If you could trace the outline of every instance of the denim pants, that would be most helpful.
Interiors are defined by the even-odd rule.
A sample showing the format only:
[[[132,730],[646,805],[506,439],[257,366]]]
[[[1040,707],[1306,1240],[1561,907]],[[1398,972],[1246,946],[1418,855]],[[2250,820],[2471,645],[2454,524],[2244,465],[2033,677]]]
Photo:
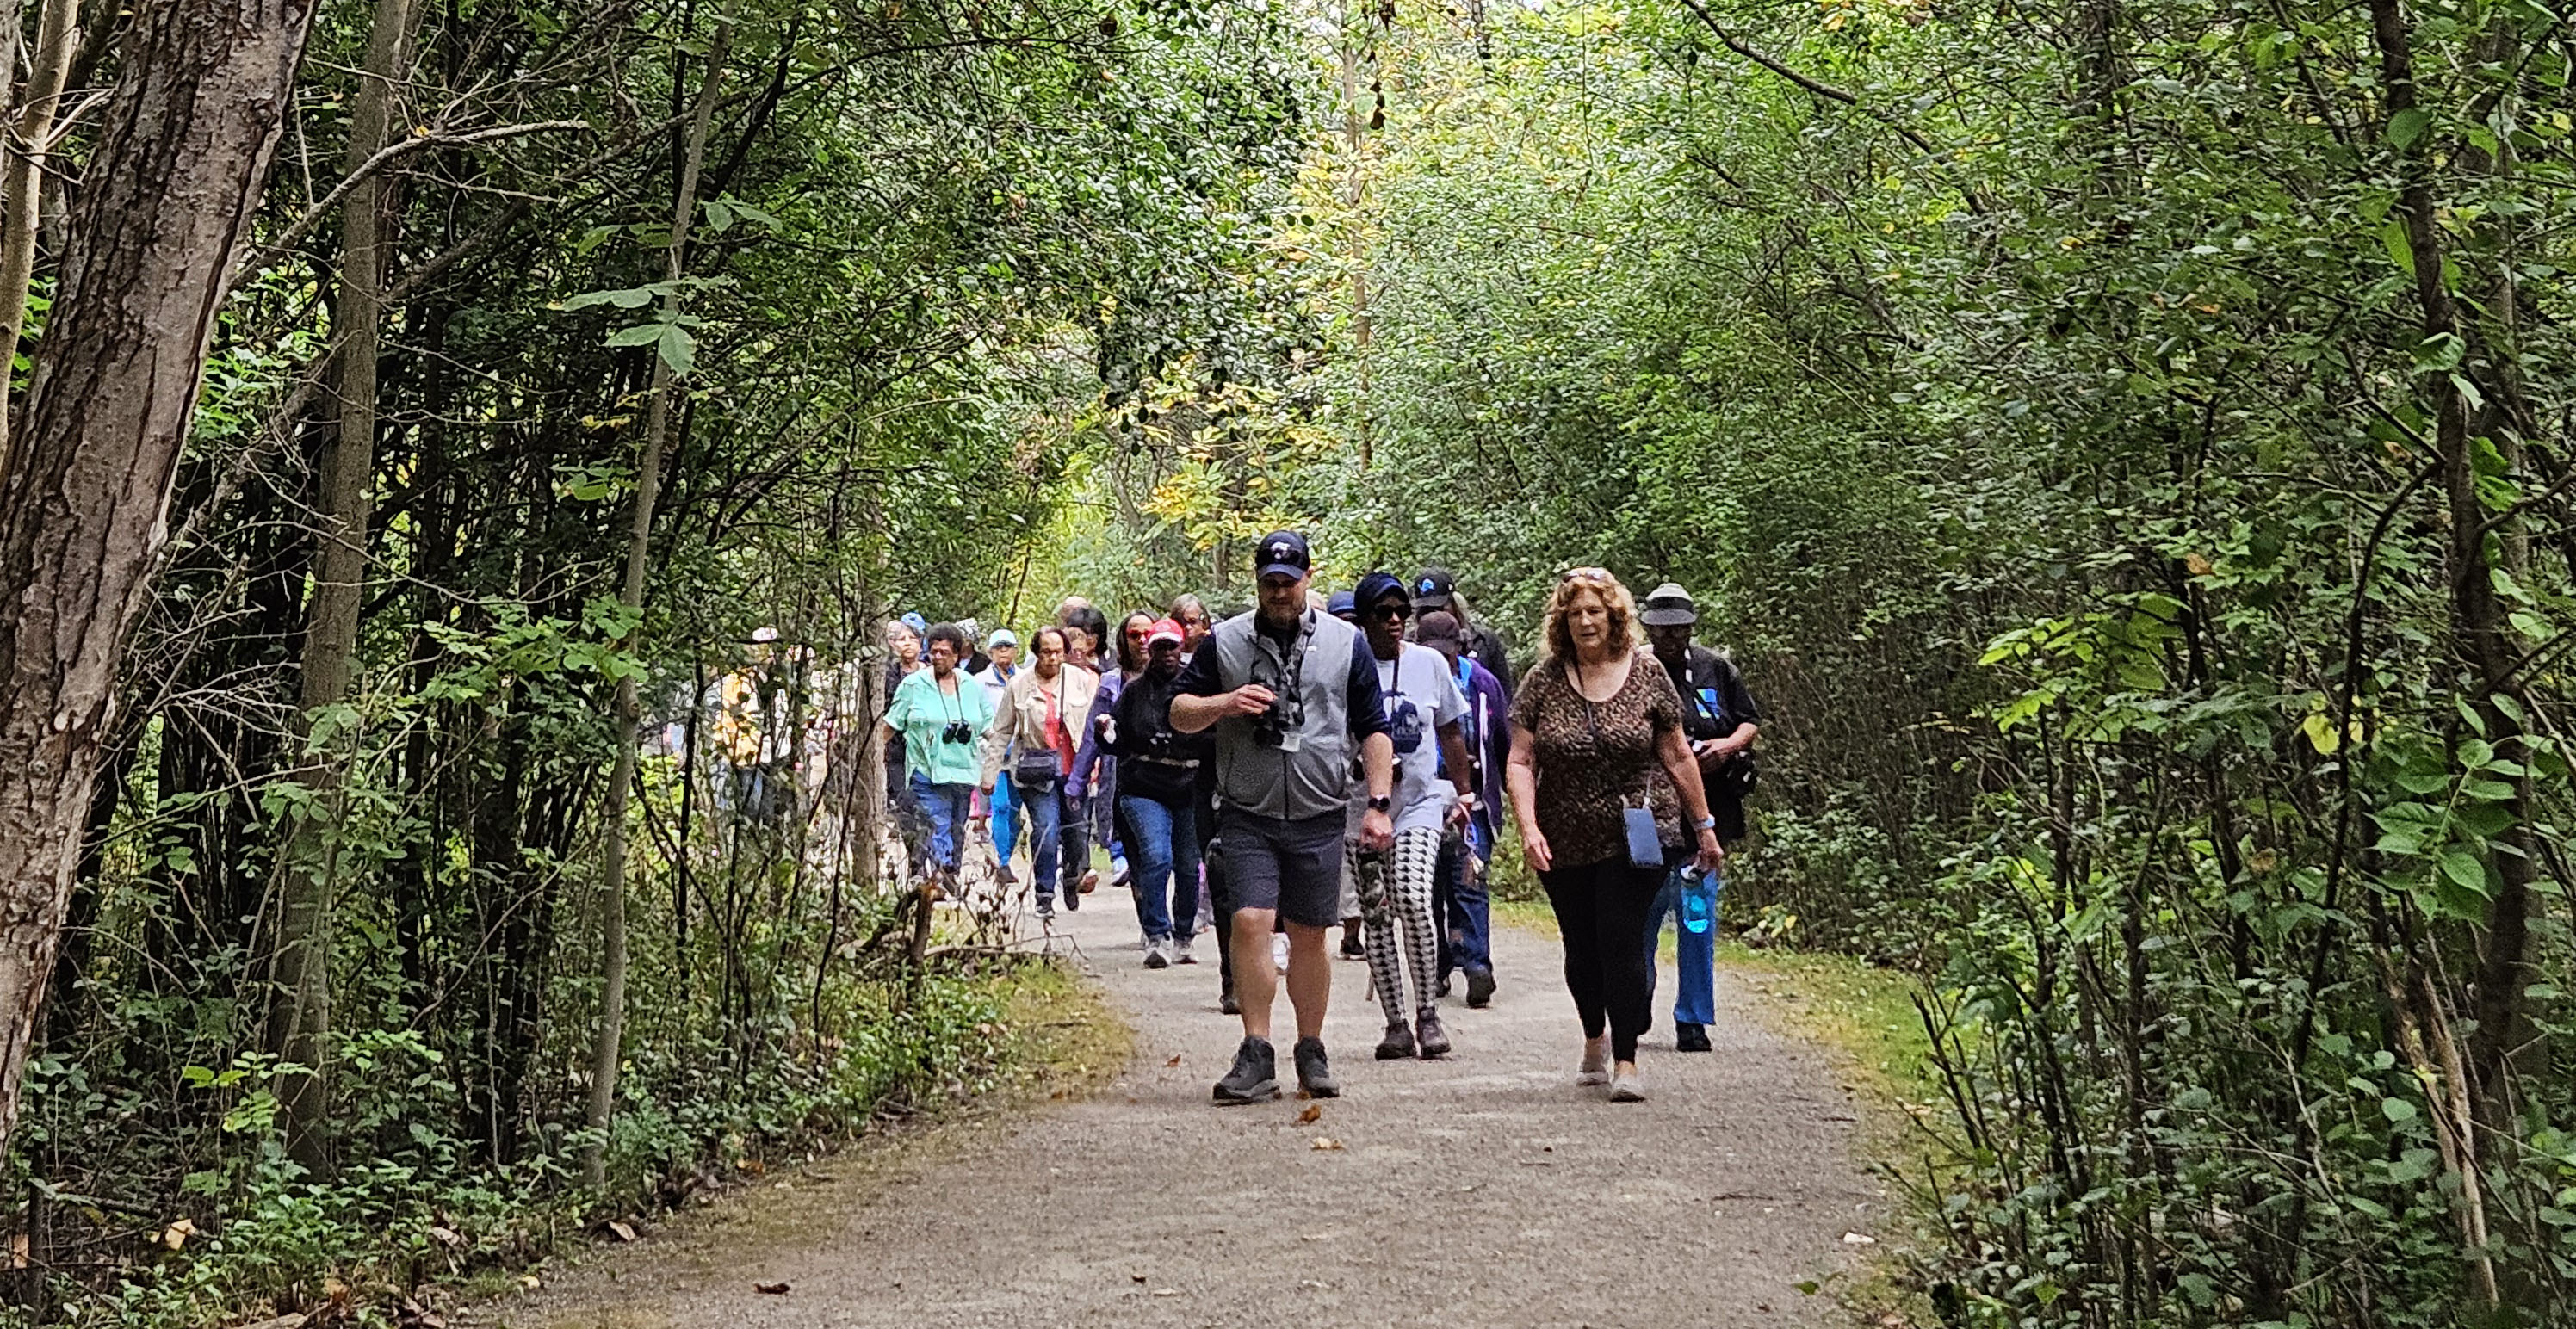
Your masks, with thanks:
[[[910,778],[912,792],[928,817],[929,834],[928,851],[924,869],[935,867],[954,872],[960,867],[961,834],[968,824],[976,786],[965,783],[933,783],[925,774],[915,773]]]
[[[1062,784],[1058,781],[1043,790],[1015,789],[1015,804],[1019,814],[1028,824],[1036,897],[1041,904],[1051,903],[1055,897],[1059,878],[1059,859],[1063,818]]]
[[[1440,939],[1439,977],[1445,981],[1455,969],[1490,970],[1490,903],[1487,885],[1481,870],[1471,881],[1466,874],[1466,854],[1474,852],[1480,868],[1489,861],[1492,836],[1480,811],[1471,823],[1467,838],[1444,837],[1434,883],[1433,912]]]
[[[1144,796],[1119,795],[1116,800],[1121,836],[1130,857],[1131,881],[1140,928],[1148,938],[1190,939],[1196,922],[1200,859],[1193,807],[1186,803],[1175,806]]]
[[[1714,900],[1710,930],[1694,934],[1682,921],[1684,879],[1692,867],[1687,863],[1668,871],[1647,916],[1644,944],[1650,967],[1649,989],[1659,977],[1652,964],[1665,917],[1672,915],[1677,936],[1678,993],[1672,1016],[1677,1024],[1707,1025],[1714,1022],[1713,968],[1716,933]],[[1713,881],[1713,895],[1722,897],[1724,881],[1722,875]]]
[[[1015,854],[1018,826],[1014,781],[1009,771],[1005,770],[997,775],[988,803],[991,820],[991,836],[998,862],[1007,867]]]

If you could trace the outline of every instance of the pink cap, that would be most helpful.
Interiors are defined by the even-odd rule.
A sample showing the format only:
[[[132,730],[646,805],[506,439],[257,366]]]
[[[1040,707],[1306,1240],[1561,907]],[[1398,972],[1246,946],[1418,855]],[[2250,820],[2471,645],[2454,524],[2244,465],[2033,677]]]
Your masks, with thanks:
[[[1166,642],[1177,645],[1185,643],[1186,637],[1182,628],[1171,618],[1163,618],[1155,621],[1147,628],[1144,645],[1149,649],[1158,644]]]

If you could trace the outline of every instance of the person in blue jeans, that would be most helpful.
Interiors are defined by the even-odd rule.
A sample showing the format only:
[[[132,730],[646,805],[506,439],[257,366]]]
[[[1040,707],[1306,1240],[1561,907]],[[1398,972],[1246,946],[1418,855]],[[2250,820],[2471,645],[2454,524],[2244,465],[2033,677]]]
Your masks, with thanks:
[[[967,647],[964,632],[944,622],[929,629],[929,665],[904,677],[884,718],[888,743],[902,743],[910,788],[930,823],[928,843],[914,874],[954,890],[962,845],[980,775],[977,748],[993,714],[986,690],[958,667]]]
[[[1196,922],[1201,853],[1196,820],[1198,774],[1209,744],[1203,736],[1177,734],[1170,725],[1170,706],[1180,672],[1184,633],[1177,623],[1164,619],[1151,622],[1143,638],[1144,668],[1122,688],[1100,733],[1119,773],[1115,804],[1120,833],[1129,851],[1134,899],[1148,968],[1196,963],[1192,948]]]
[[[1695,602],[1686,589],[1668,582],[1649,593],[1640,616],[1655,654],[1671,677],[1684,705],[1684,732],[1697,763],[1721,844],[1731,849],[1745,835],[1743,796],[1750,787],[1751,746],[1758,734],[1759,713],[1732,661],[1690,641],[1697,618]],[[1711,1051],[1706,1026],[1714,1021],[1714,952],[1717,933],[1716,907],[1724,885],[1722,874],[1710,877],[1699,900],[1688,898],[1694,884],[1686,861],[1669,870],[1648,915],[1645,943],[1650,971],[1665,917],[1676,916],[1679,987],[1674,1013],[1677,1052]]]
[[[1502,804],[1502,772],[1508,761],[1509,696],[1499,679],[1469,654],[1468,632],[1453,613],[1436,608],[1418,616],[1413,639],[1440,652],[1448,661],[1468,710],[1461,725],[1470,767],[1467,824],[1444,838],[1435,877],[1433,912],[1440,936],[1439,991],[1446,996],[1453,971],[1465,971],[1469,1008],[1488,1007],[1496,987],[1490,954],[1490,903],[1485,874],[1496,843],[1496,811]]]

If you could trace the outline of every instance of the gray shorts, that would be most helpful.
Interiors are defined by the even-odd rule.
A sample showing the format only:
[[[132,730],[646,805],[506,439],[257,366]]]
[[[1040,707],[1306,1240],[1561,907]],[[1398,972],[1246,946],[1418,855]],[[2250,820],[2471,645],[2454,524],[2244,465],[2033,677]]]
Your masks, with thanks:
[[[1346,813],[1338,810],[1309,819],[1287,822],[1227,806],[1221,811],[1218,823],[1231,906],[1235,910],[1274,910],[1285,922],[1314,927],[1330,927],[1340,922]]]

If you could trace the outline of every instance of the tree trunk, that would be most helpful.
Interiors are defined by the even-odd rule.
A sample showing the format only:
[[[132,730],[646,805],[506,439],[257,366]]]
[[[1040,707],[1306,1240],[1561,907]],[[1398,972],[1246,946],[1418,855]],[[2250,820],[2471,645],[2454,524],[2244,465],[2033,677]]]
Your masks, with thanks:
[[[30,75],[12,127],[5,168],[0,168],[0,478],[8,472],[11,442],[7,404],[16,352],[22,333],[37,247],[44,169],[56,130],[56,112],[69,69],[80,44],[77,20],[80,0],[47,0],[40,11],[37,43],[31,54]],[[21,8],[13,4],[6,10],[8,64],[14,67]]]
[[[638,687],[631,674],[620,681],[616,698],[616,753],[614,770],[602,803],[602,892],[601,1003],[595,1041],[587,1126],[602,1136],[585,1151],[585,1184],[595,1188],[606,1183],[604,1133],[611,1119],[622,1047],[624,994],[628,965],[625,911],[625,813],[637,761]],[[673,374],[669,362],[657,349],[648,404],[645,444],[637,472],[636,493],[621,601],[629,610],[642,606],[653,516],[668,429]],[[685,271],[686,244],[695,209],[699,176],[720,82],[731,28],[720,27],[710,52],[684,154],[666,254],[666,280],[673,284],[662,305],[666,319],[679,314],[678,284]],[[635,649],[631,631],[621,650]]]
[[[269,168],[311,16],[311,0],[171,0],[138,8],[98,146],[86,165],[49,326],[38,355],[16,462],[0,485],[0,1151],[16,1124],[17,1093],[54,956],[104,738],[111,732],[118,662],[162,544],[173,477],[195,404],[218,304]]]
[[[306,815],[296,822],[283,856],[268,1048],[285,1062],[305,1069],[279,1083],[290,1154],[315,1177],[329,1173],[328,1133],[331,927],[338,863],[341,786],[354,735],[338,730],[325,713],[347,701],[353,677],[373,496],[387,184],[382,174],[369,172],[351,189],[343,204],[341,273],[334,322],[336,429],[321,470],[314,576],[301,661],[300,729],[325,731],[321,750],[306,763],[299,780],[315,795]],[[397,82],[405,75],[415,10],[410,0],[379,0],[372,18],[365,61],[352,102],[346,169],[358,174],[387,143]]]

